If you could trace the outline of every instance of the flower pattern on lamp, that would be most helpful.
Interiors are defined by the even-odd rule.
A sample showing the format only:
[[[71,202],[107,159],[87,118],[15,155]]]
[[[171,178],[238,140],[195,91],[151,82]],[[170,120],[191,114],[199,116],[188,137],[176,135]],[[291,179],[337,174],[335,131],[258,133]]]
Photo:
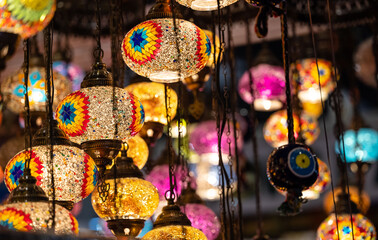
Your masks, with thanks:
[[[22,68],[15,73],[9,77],[1,84],[5,102],[8,109],[15,113],[20,113],[24,111],[24,94],[25,90],[24,83],[24,73]],[[45,111],[46,109],[45,105],[46,101],[45,88],[46,81],[45,76],[45,68],[39,67],[30,67],[29,72],[29,81],[28,92],[30,108],[31,111]],[[54,103],[59,103],[67,95],[71,92],[71,86],[70,82],[67,78],[55,71],[53,72],[54,82]]]
[[[38,32],[42,30],[46,27],[53,17],[55,12],[56,6],[56,0],[5,0],[0,2],[0,30],[17,34],[21,35],[22,38],[27,38],[34,35]]]
[[[335,147],[337,153],[340,153],[341,157],[344,157],[344,147],[345,151],[346,162],[350,163],[358,161],[378,161],[378,133],[376,130],[369,128],[362,128],[357,131],[351,130],[347,130],[344,134],[344,142],[340,142],[336,141]]]
[[[183,206],[181,206],[181,211],[185,213],[190,221],[191,221],[193,227],[200,230],[201,231],[205,234],[208,240],[215,240],[218,236],[219,235],[221,226],[217,216],[216,215],[210,208],[203,204],[186,204]]]
[[[216,125],[216,121],[212,120],[202,122],[195,126],[195,128],[191,133],[189,141],[191,146],[197,154],[212,153],[218,153],[218,137]],[[221,149],[222,153],[227,154],[229,153],[229,147],[227,142],[228,138],[226,135],[226,131],[222,136],[221,143]],[[240,151],[243,147],[243,143],[244,145],[243,139],[241,135],[240,130],[237,130],[237,136],[239,136],[237,140],[238,142],[238,147]],[[234,154],[234,137],[233,128],[231,125],[230,129],[230,133],[231,147],[232,154]]]
[[[334,212],[322,222],[317,231],[317,240],[321,240],[325,239],[330,240],[346,239],[365,240],[372,240],[376,239],[376,231],[374,226],[372,222],[362,214],[353,214],[351,219],[351,214],[337,214],[337,225],[336,222],[336,218]],[[351,221],[353,225],[353,229],[352,230]]]
[[[282,110],[276,112],[271,115],[265,123],[263,129],[264,139],[273,147],[278,147],[288,143],[287,116],[286,110]],[[307,145],[311,145],[318,137],[320,133],[320,130],[318,126],[317,120],[307,116],[303,115],[300,120],[301,125],[301,129],[299,125],[299,119],[297,115],[293,114],[294,126],[294,134],[295,138],[299,138],[300,129],[302,133],[302,137]]]
[[[179,19],[177,21],[178,34],[177,38],[178,42],[178,47],[180,51],[180,59],[178,54],[174,26],[173,18],[159,18],[145,21],[130,30],[126,35],[122,43],[122,53],[124,61],[133,71],[142,76],[147,77],[156,82],[175,82],[182,78],[188,77],[195,74],[205,67],[209,58],[211,51],[211,46],[210,41],[204,32],[194,24],[185,20]]]
[[[260,64],[250,69],[250,73],[246,72],[244,73],[239,82],[238,88],[241,98],[246,102],[250,104],[254,101],[254,105],[257,111],[271,111],[281,109],[285,100],[285,74],[283,68],[279,66],[275,66],[267,64]],[[252,98],[250,87],[250,74],[252,75],[253,83],[252,87],[254,91],[255,100]]]
[[[130,138],[138,133],[142,127],[144,122],[144,112],[143,107],[139,100],[132,94],[120,88],[115,88],[115,95],[117,112],[113,112],[113,88],[110,86],[100,86],[84,88],[72,93],[65,98],[59,105],[56,111],[56,117],[60,127],[69,137],[71,141],[80,144],[84,142],[95,140],[108,140],[117,139],[121,140]],[[118,134],[115,134],[115,127],[116,123],[118,128]]]
[[[156,228],[147,233],[142,239],[143,240],[171,240],[178,239],[205,240],[207,239],[204,233],[203,233],[199,230],[195,228],[190,226],[174,225],[171,225],[167,226]]]
[[[49,207],[50,204],[47,202],[24,202],[20,203],[13,203],[7,204],[0,206],[0,226],[1,226],[10,230],[25,231],[25,232],[34,231],[38,231],[47,232],[51,227]],[[55,227],[55,234],[78,234],[79,229],[77,220],[69,211],[62,207],[56,204]]]
[[[137,96],[143,106],[145,114],[145,122],[157,122],[165,125],[167,124],[165,102],[165,89],[164,84],[152,82],[143,82],[139,83],[135,83],[128,86],[124,89]],[[170,99],[169,113],[172,119],[176,116],[177,105],[178,101],[176,92],[172,89],[170,87],[168,92]]]
[[[76,147],[60,145],[54,145],[54,175],[56,200],[61,201],[78,202],[87,197],[94,189],[97,183],[98,172],[95,164],[92,158],[82,150]],[[45,146],[32,147],[30,165],[31,173],[37,180],[37,185],[41,187],[51,198],[51,173],[51,167],[49,166],[50,156],[49,147],[45,145]],[[13,191],[18,186],[20,177],[23,175],[25,167],[25,161],[29,158],[30,152],[26,150],[20,152],[10,160],[5,169],[5,183],[9,191]]]
[[[194,10],[201,11],[210,11],[217,10],[218,8],[218,1],[216,0],[177,0],[177,2],[181,4]],[[223,8],[228,6],[238,1],[239,0],[220,0],[219,3],[220,8]]]
[[[72,83],[72,91],[76,91],[80,89],[80,85],[85,75],[84,71],[77,65],[72,63],[67,63],[63,61],[54,61],[53,64],[53,69],[64,76],[70,79]]]

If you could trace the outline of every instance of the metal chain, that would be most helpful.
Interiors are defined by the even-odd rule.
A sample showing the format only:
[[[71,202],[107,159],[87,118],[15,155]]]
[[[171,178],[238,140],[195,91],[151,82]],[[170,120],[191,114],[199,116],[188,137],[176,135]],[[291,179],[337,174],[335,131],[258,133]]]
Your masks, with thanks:
[[[167,146],[168,152],[169,172],[170,188],[169,193],[169,197],[167,197],[167,191],[165,195],[166,199],[167,200],[171,199],[175,200],[175,194],[174,190],[176,189],[175,176],[175,168],[173,159],[172,142],[172,137],[171,116],[171,94],[170,92],[171,90],[168,83],[164,83],[165,101],[166,116],[167,122]]]
[[[104,52],[101,46],[101,17],[100,12],[101,12],[99,0],[96,0],[96,26],[95,35],[96,43],[96,47],[93,53],[93,55],[96,61],[101,61],[104,55]]]

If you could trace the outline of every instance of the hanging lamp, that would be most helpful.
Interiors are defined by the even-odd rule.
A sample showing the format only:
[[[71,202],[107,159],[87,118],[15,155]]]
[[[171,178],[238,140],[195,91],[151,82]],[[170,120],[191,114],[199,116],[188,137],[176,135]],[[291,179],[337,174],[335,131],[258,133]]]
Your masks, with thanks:
[[[157,0],[156,3],[150,10],[146,17],[148,20],[136,26],[127,33],[122,43],[122,53],[125,63],[135,72],[140,75],[148,78],[153,81],[160,82],[176,82],[183,78],[193,75],[200,71],[207,63],[211,50],[210,40],[202,30],[192,23],[182,19],[182,15],[171,7],[170,0]],[[176,19],[175,23],[173,19]]]
[[[182,5],[190,8],[194,10],[201,11],[210,11],[217,10],[218,8],[218,1],[216,0],[177,0],[178,3]],[[226,7],[238,1],[239,0],[220,0],[219,3],[219,7],[222,8]]]
[[[123,148],[127,148],[125,147],[128,146],[127,157],[131,158],[132,159],[134,164],[140,169],[142,169],[146,163],[148,159],[149,153],[149,149],[147,143],[140,136],[136,135],[125,142],[123,144]],[[121,153],[119,153],[117,157],[121,157]]]
[[[23,38],[28,38],[34,35],[38,32],[42,30],[46,27],[53,17],[56,9],[56,1],[54,0],[20,1],[22,0],[5,0],[0,3],[0,15],[2,16],[2,20],[0,22],[0,31],[4,31],[13,33],[18,34]]]
[[[159,197],[157,189],[149,182],[143,179],[142,173],[137,166],[134,165],[132,159],[127,157],[126,149],[121,151],[121,156],[116,158],[115,163],[112,168],[106,171],[104,178],[105,184],[109,184],[108,196],[104,201],[97,189],[92,193],[92,205],[98,216],[107,221],[109,230],[110,228],[115,236],[128,236],[133,237],[137,236],[144,226],[144,221],[150,218],[158,206],[159,202]]]

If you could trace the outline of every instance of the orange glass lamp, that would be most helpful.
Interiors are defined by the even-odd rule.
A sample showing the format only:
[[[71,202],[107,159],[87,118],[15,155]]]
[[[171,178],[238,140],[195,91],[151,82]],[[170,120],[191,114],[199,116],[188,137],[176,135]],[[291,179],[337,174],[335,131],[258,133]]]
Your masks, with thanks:
[[[364,214],[367,213],[367,212],[370,207],[371,201],[369,196],[364,190],[360,195],[358,188],[354,186],[349,186],[349,192],[351,201],[355,204],[356,204],[359,211]],[[325,196],[324,201],[324,208],[327,213],[331,213],[334,209],[334,205],[333,200],[332,191]],[[342,189],[341,187],[337,187],[334,191],[335,199],[336,203],[338,200],[338,196],[342,193]]]
[[[56,0],[35,0],[31,1],[15,0],[4,0],[0,2],[0,14],[1,18],[0,23],[0,31],[11,32],[9,33],[19,34],[23,38],[28,38],[34,35],[38,32],[42,30],[46,27],[53,17],[56,9]]]
[[[158,206],[159,202],[159,197],[157,189],[149,182],[143,179],[142,173],[137,166],[134,165],[132,159],[127,157],[126,150],[121,150],[121,157],[117,157],[112,168],[106,171],[104,178],[105,184],[109,186],[108,198],[102,199],[97,188],[95,190],[92,195],[92,206],[99,217],[107,221],[109,229],[111,229],[112,233],[118,237],[123,236],[132,237],[136,237],[140,232],[144,226],[144,222],[151,217]]]
[[[148,78],[156,82],[176,82],[183,78],[188,77],[197,73],[206,66],[211,52],[211,44],[209,39],[203,31],[191,22],[182,19],[182,15],[178,12],[175,12],[177,31],[177,37],[174,27],[173,17],[170,0],[157,0],[155,4],[146,16],[147,20],[132,28],[126,35],[122,43],[122,51],[123,59],[130,69],[140,75]]]

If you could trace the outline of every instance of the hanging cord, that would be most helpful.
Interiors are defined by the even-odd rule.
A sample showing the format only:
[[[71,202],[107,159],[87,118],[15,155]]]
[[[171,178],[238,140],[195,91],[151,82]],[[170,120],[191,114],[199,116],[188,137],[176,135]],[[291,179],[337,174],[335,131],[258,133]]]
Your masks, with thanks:
[[[286,95],[287,109],[287,115],[288,135],[288,139],[290,144],[295,143],[294,131],[293,120],[293,113],[291,99],[290,81],[289,72],[289,67],[290,63],[289,63],[288,40],[288,36],[287,5],[287,1],[283,0],[281,4],[282,13],[281,16],[281,31],[282,47],[283,59],[283,63],[285,74]]]
[[[29,92],[28,88],[29,80],[29,69],[30,47],[30,41],[31,40],[27,39],[23,41],[24,47],[24,84],[25,92],[24,96],[25,102],[25,108],[24,106],[25,116],[24,120],[25,122],[25,148],[28,149],[29,153],[27,160],[26,158],[25,166],[25,170],[29,170],[27,171],[30,172],[30,163],[32,156],[32,144],[31,146],[32,138],[31,128],[30,115],[30,106],[28,92]]]
[[[93,53],[93,55],[95,59],[96,62],[101,62],[104,55],[104,52],[101,46],[101,14],[100,16],[101,11],[100,7],[99,0],[96,0],[96,28],[95,32],[94,37],[96,41],[96,47]]]
[[[52,223],[51,227],[54,232],[55,230],[55,217],[56,213],[55,209],[56,209],[55,189],[54,168],[54,155],[53,132],[53,109],[52,111],[53,105],[53,85],[52,60],[52,24],[51,22],[44,31],[44,45],[46,57],[45,56],[46,76],[46,108],[48,125],[48,129],[46,139],[47,144],[48,142],[49,150],[49,164],[51,168],[50,171],[51,179],[52,201],[52,205],[50,213],[51,213],[50,220]]]
[[[238,135],[237,126],[236,116],[235,116],[237,101],[237,97],[235,67],[235,63],[234,46],[232,36],[232,26],[230,8],[227,8],[229,17],[228,20],[228,43],[230,51],[229,50],[230,56],[230,66],[231,84],[230,88],[231,96],[230,100],[232,123],[233,127],[234,147],[236,166],[237,190],[236,188],[237,193],[238,205],[238,229],[236,228],[237,232],[236,232],[238,239],[242,240],[244,239],[243,224],[242,204],[241,191],[241,171],[239,155],[238,142],[238,138],[243,137]]]
[[[252,52],[252,47],[250,30],[249,25],[249,20],[246,18],[247,45],[247,50],[246,52],[247,56],[248,72],[250,91],[253,100],[250,106],[251,116],[251,136],[253,151],[253,157],[255,172],[255,195],[256,193],[255,200],[256,207],[257,225],[256,234],[255,239],[263,239],[264,235],[263,225],[263,221],[261,211],[261,207],[260,184],[260,169],[258,157],[258,144],[256,136],[256,111],[254,107],[254,102],[255,96],[253,86],[253,76],[251,71],[252,63],[252,58],[251,60]]]

